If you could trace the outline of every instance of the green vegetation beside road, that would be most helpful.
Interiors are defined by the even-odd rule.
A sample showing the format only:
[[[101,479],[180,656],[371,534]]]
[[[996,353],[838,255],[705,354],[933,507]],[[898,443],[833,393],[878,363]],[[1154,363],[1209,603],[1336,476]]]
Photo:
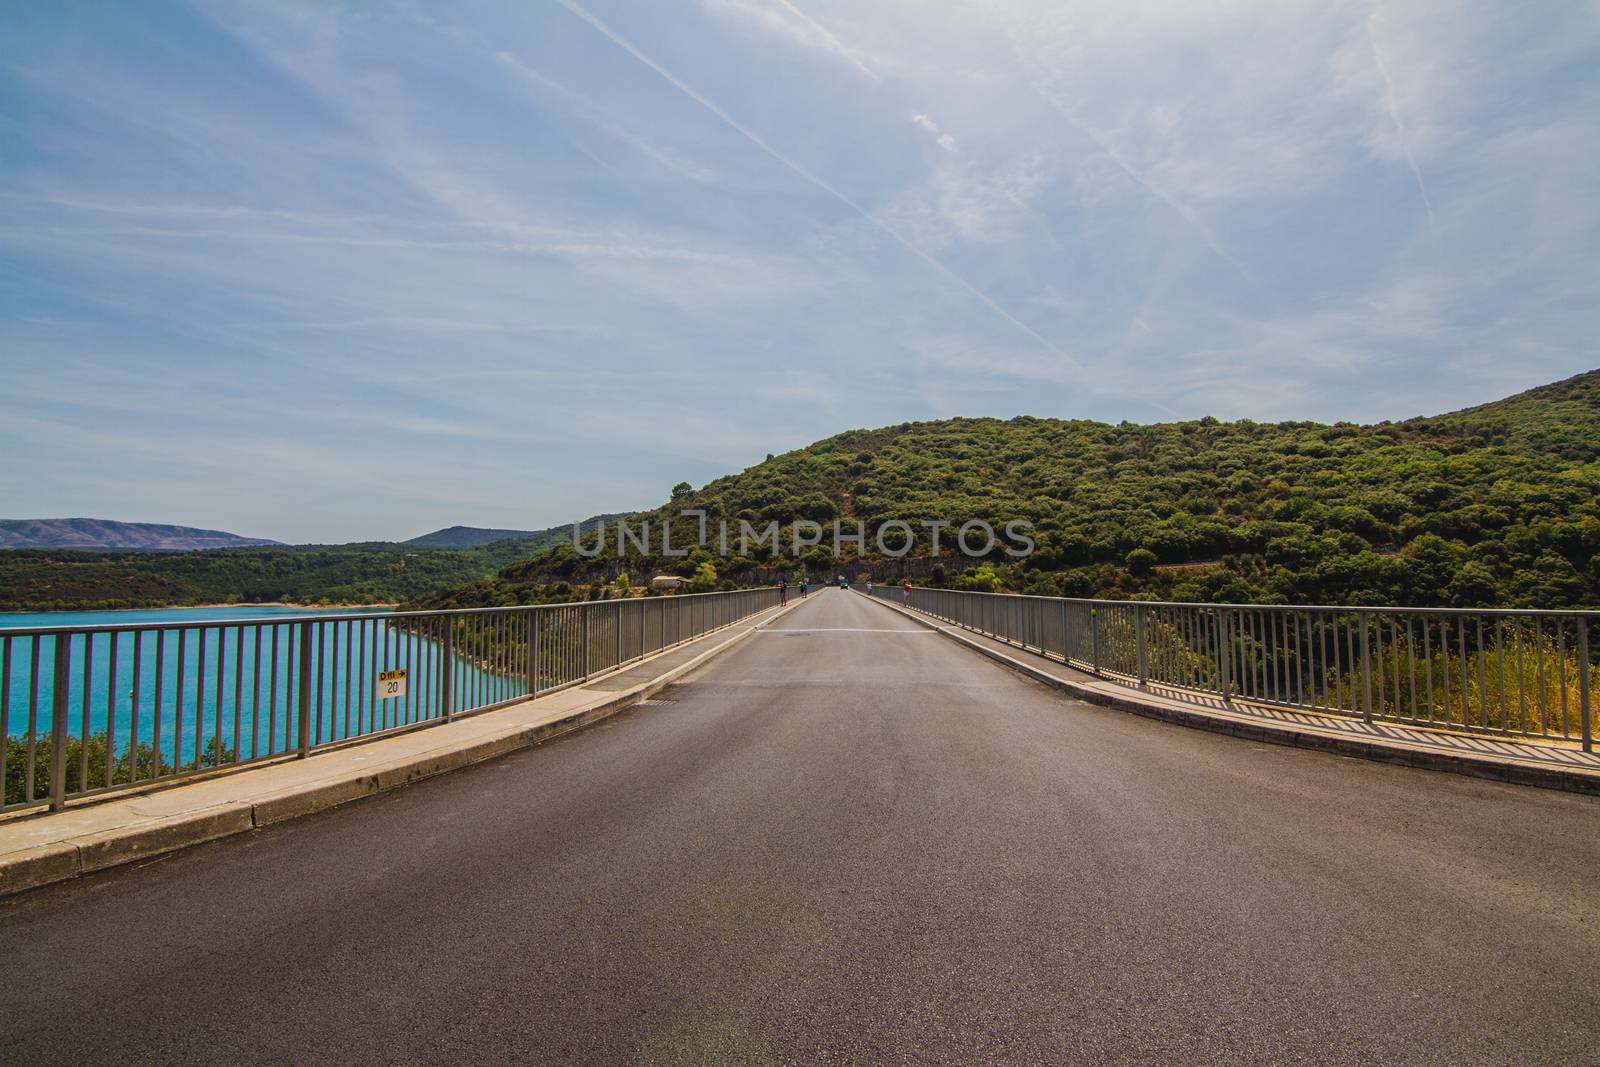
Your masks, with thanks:
[[[213,737],[197,756],[191,752],[186,760],[180,757],[177,765],[164,758],[158,763],[158,755],[149,742],[126,743],[111,752],[108,769],[107,748],[111,742],[105,730],[83,737],[69,735],[64,751],[65,790],[69,795],[113,785],[146,780],[158,775],[220,767],[238,762],[238,750]],[[30,766],[26,737],[14,736],[0,739],[5,746],[4,777],[0,784],[0,804],[9,805],[50,797],[50,774],[52,763],[52,739],[47,735],[36,738]],[[32,790],[27,789],[31,777]]]

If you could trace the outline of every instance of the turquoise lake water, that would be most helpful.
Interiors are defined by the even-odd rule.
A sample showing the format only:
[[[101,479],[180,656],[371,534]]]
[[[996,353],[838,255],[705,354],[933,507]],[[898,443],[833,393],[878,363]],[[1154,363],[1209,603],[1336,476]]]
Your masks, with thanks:
[[[0,613],[0,629],[24,627],[125,625],[139,625],[153,623],[269,619],[275,617],[289,618],[308,615],[363,614],[382,613],[384,608],[326,609],[270,605],[266,606],[239,606],[112,610],[72,612]]]
[[[17,627],[187,625],[191,629],[131,632],[72,639],[66,719],[71,737],[108,733],[113,752],[123,753],[134,740],[159,749],[167,766],[189,762],[217,743],[244,759],[296,746],[296,627],[278,622],[312,614],[307,609],[276,606],[0,614],[0,717],[6,737],[49,736],[53,703],[54,639],[6,635]],[[321,690],[314,693],[314,742],[325,742],[432,717],[439,712],[442,651],[437,642],[377,620],[323,624],[312,652],[320,661]],[[482,670],[458,657],[453,665],[457,707],[516,695],[516,680]],[[399,698],[382,699],[377,674],[393,668],[407,669],[406,693]],[[382,609],[316,610],[319,619],[381,614]],[[199,622],[225,624],[199,629]]]

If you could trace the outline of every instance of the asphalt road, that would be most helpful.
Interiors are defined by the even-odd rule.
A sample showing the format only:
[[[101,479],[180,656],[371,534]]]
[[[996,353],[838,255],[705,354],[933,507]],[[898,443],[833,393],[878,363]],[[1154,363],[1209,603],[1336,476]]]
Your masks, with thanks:
[[[1594,800],[1239,741],[1074,703],[857,596],[830,589],[665,694],[673,703],[640,708],[569,738],[315,817],[0,902],[0,1064],[62,1063],[1438,1063],[1600,1063],[1600,805]]]

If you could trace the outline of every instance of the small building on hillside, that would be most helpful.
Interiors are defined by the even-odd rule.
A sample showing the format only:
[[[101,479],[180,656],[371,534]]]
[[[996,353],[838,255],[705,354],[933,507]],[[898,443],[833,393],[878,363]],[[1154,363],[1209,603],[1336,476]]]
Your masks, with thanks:
[[[650,580],[650,588],[659,591],[674,591],[688,583],[688,579],[680,576],[668,574],[658,574]]]

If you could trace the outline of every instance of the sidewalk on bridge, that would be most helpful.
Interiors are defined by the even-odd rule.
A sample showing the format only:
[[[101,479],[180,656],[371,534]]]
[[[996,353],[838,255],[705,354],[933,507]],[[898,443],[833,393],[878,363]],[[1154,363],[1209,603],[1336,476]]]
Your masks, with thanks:
[[[1030,647],[987,636],[880,599],[887,606],[1027,676],[1090,703],[1182,725],[1272,743],[1328,751],[1347,756],[1566,791],[1600,794],[1600,754],[1583,752],[1577,745],[1423,728],[1262,705],[1154,685],[1143,689],[1075,669]]]
[[[763,612],[572,687],[502,708],[341,748],[215,774],[197,781],[137,788],[123,794],[82,800],[57,813],[26,812],[0,818],[0,897],[312,813],[514,751],[599,721],[641,701],[799,605],[797,601]]]

